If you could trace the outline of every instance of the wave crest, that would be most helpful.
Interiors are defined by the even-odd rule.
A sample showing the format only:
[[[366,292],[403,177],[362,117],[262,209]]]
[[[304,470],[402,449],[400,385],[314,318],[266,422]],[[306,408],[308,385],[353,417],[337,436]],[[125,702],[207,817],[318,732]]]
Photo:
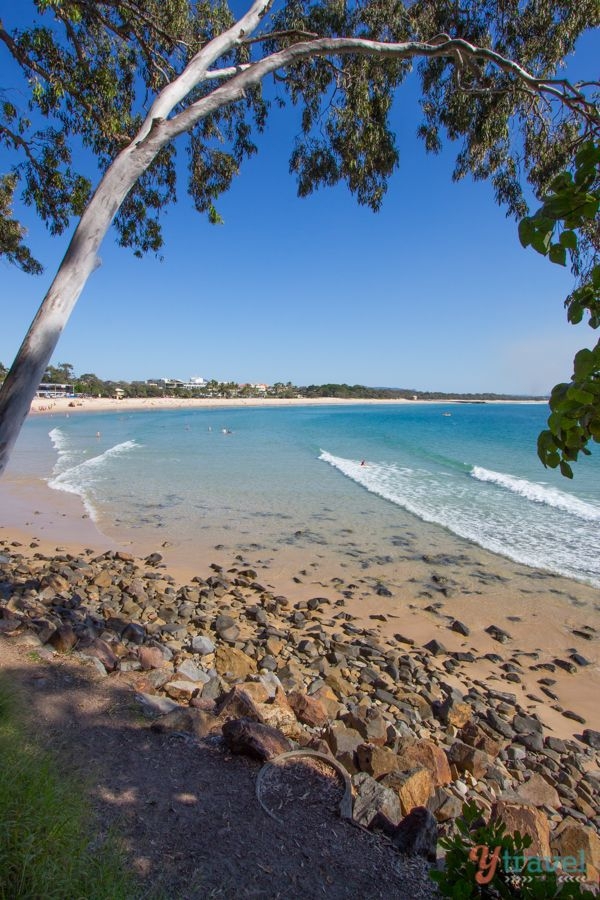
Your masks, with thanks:
[[[470,473],[471,477],[482,482],[492,483],[521,496],[532,502],[543,504],[568,513],[586,521],[600,521],[600,508],[576,497],[552,487],[533,482],[504,473],[500,473],[474,465]]]

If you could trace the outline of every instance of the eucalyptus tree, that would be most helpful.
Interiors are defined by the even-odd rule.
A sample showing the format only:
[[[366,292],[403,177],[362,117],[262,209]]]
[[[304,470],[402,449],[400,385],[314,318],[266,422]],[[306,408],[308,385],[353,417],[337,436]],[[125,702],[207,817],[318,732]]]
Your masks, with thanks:
[[[555,74],[583,31],[599,24],[598,0],[472,0],[464,4],[448,0],[257,0],[237,18],[223,0],[28,0],[11,6],[0,23],[0,41],[11,83],[1,91],[0,138],[9,158],[9,172],[0,179],[0,253],[30,273],[41,269],[27,243],[24,227],[12,210],[18,196],[57,234],[65,231],[74,216],[80,218],[59,268],[0,392],[0,472],[4,467],[38,384],[76,300],[98,262],[98,248],[114,222],[118,241],[140,255],[161,248],[160,212],[176,199],[175,151],[185,142],[188,155],[188,190],[198,211],[219,222],[218,199],[257,148],[256,138],[271,113],[287,102],[300,106],[300,131],[289,160],[302,197],[320,186],[344,182],[360,202],[378,211],[398,159],[392,119],[392,100],[416,63],[421,84],[423,119],[419,132],[428,150],[438,151],[444,136],[459,143],[454,177],[490,178],[497,198],[516,217],[527,214],[523,186],[527,179],[538,195],[558,172],[566,167],[580,141],[599,136],[593,85],[573,85]],[[262,89],[267,78],[275,79],[276,101],[266,102]],[[76,162],[86,154],[98,164],[96,177]]]

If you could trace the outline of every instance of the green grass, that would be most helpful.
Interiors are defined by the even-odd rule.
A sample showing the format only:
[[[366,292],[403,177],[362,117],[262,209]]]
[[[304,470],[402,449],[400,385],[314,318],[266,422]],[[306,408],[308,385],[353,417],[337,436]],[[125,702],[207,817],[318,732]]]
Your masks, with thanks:
[[[0,900],[121,900],[132,900],[143,893],[135,879],[127,872],[125,861],[114,836],[102,837],[94,827],[94,818],[81,781],[64,771],[52,754],[39,747],[22,722],[13,698],[14,692],[6,680],[0,678]]]

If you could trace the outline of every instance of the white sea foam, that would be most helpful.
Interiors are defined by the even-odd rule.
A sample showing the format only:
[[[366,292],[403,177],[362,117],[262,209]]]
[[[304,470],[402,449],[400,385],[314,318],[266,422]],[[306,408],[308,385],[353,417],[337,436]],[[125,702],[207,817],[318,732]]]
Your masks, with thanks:
[[[57,473],[47,481],[49,486],[54,489],[76,494],[80,496],[88,513],[92,518],[96,519],[96,512],[93,502],[93,481],[112,458],[140,447],[134,440],[129,440],[116,445],[108,449],[101,454],[66,468],[60,466],[61,456],[73,459],[74,453],[69,449],[65,436],[56,428],[51,435],[54,444],[59,453],[59,459],[57,463]]]
[[[552,487],[530,481],[503,473],[495,472],[475,465],[469,474],[478,481],[493,483],[523,497],[532,502],[543,504],[558,509],[587,521],[600,521],[600,507]]]
[[[600,585],[600,540],[596,528],[588,524],[592,517],[579,515],[567,504],[563,506],[545,500],[544,505],[528,504],[526,494],[507,490],[503,496],[489,493],[490,489],[478,484],[492,479],[470,479],[456,473],[450,479],[447,472],[439,472],[425,468],[412,469],[391,464],[368,463],[364,467],[357,461],[338,457],[322,450],[319,457],[371,492],[401,507],[426,522],[443,526],[455,534],[489,550],[528,566],[546,569],[569,577],[587,580]],[[588,513],[596,509],[579,500]],[[547,491],[552,497],[554,492],[548,487]]]
[[[72,467],[77,461],[77,454],[67,435],[58,427],[48,433],[53,446],[57,453],[57,459],[54,468],[55,475],[63,472]]]

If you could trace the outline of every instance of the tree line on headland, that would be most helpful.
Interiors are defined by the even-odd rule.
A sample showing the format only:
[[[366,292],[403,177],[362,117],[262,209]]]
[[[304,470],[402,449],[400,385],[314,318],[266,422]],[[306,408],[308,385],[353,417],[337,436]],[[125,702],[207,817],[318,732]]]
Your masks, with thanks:
[[[56,366],[48,365],[42,383],[49,385],[69,384],[75,394],[91,397],[101,397],[146,398],[173,397],[185,399],[201,398],[228,399],[245,398],[311,399],[316,398],[348,399],[425,400],[461,400],[467,402],[481,402],[493,400],[547,400],[547,396],[529,396],[491,393],[450,393],[438,391],[421,391],[410,388],[370,387],[358,384],[330,383],[319,385],[297,386],[289,382],[277,382],[271,385],[240,384],[233,381],[222,382],[212,379],[193,387],[176,386],[174,382],[158,381],[123,381],[103,380],[91,372],[75,376],[72,364],[62,362]],[[6,367],[0,362],[0,384],[7,373]]]

